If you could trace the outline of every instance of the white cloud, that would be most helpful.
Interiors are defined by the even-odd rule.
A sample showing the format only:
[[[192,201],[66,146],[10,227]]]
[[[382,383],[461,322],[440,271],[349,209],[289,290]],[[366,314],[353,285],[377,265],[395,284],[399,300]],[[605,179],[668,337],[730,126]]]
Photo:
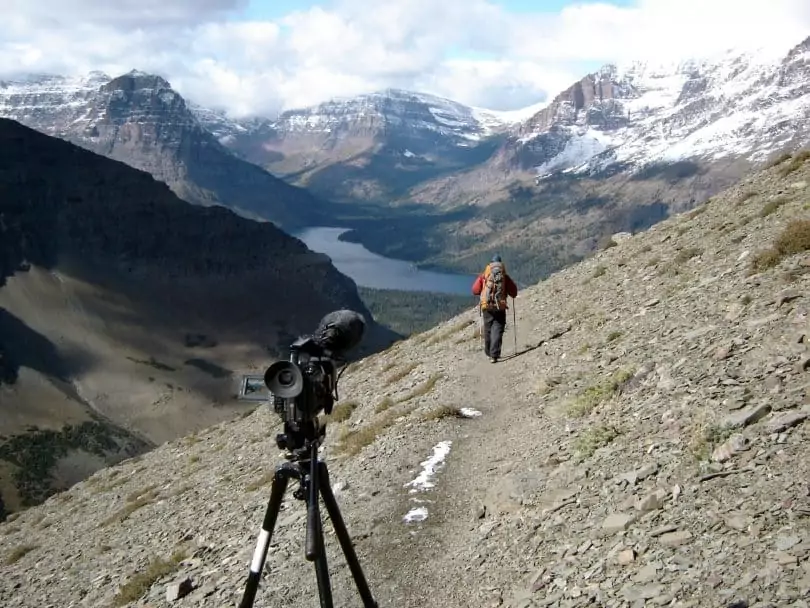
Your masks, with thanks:
[[[5,25],[0,31],[0,78],[30,71],[81,74],[96,69],[115,75],[134,68],[161,73],[182,93],[198,103],[224,107],[237,114],[264,113],[316,103],[330,97],[354,95],[391,86],[424,90],[484,108],[511,109],[532,104],[558,93],[596,64],[637,59],[662,60],[715,53],[731,46],[795,44],[810,33],[810,3],[805,0],[770,0],[766,3],[735,0],[638,0],[630,7],[613,6],[610,2],[573,4],[557,13],[511,13],[494,0],[404,0],[392,3],[372,0],[340,0],[285,15],[275,21],[239,21],[228,19],[247,6],[246,0],[0,0]]]

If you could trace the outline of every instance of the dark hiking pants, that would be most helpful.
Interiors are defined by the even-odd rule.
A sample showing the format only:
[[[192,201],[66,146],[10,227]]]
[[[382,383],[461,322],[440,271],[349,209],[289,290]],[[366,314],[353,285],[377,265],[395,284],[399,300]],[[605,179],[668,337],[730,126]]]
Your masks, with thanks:
[[[506,323],[506,310],[482,310],[483,319],[484,349],[485,355],[489,357],[500,358],[501,354],[502,339]]]

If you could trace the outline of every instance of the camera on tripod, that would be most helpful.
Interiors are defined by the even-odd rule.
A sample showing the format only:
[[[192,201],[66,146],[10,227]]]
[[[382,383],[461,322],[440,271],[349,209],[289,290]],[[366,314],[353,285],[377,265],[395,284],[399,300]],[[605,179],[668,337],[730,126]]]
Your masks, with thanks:
[[[313,335],[300,337],[291,344],[289,361],[279,361],[269,366],[264,375],[264,383],[272,396],[274,409],[283,419],[285,431],[275,437],[279,448],[289,450],[288,461],[276,468],[261,532],[257,541],[243,595],[239,608],[252,608],[281,504],[290,479],[297,479],[300,487],[292,493],[294,498],[307,501],[306,559],[314,562],[321,608],[333,608],[332,595],[319,508],[319,497],[323,500],[365,608],[378,608],[367,583],[330,485],[327,464],[318,459],[318,449],[327,428],[320,425],[318,414],[322,411],[329,415],[337,398],[337,384],[340,374],[336,372],[339,363],[347,363],[341,356],[361,341],[365,328],[365,321],[361,315],[351,310],[340,310],[325,315]]]
[[[325,433],[325,428],[319,425],[318,414],[322,411],[330,415],[336,397],[335,393],[337,384],[336,363],[312,338],[299,338],[290,347],[291,352],[289,361],[279,361],[274,363],[266,370],[264,378],[265,384],[272,395],[274,411],[280,415],[284,422],[284,432],[277,435],[276,442],[279,448],[293,452],[305,447],[306,439],[314,440]]]
[[[365,322],[362,316],[353,311],[341,310],[329,314],[324,317],[313,335],[299,337],[290,346],[290,357],[288,361],[278,361],[269,366],[264,375],[264,383],[272,395],[274,411],[280,415],[284,423],[284,431],[276,436],[276,442],[279,448],[288,450],[295,456],[302,450],[306,450],[308,442],[322,440],[326,428],[320,424],[318,417],[320,413],[330,414],[334,403],[338,399],[337,385],[340,375],[337,371],[339,365],[346,362],[341,356],[361,341],[365,328]]]

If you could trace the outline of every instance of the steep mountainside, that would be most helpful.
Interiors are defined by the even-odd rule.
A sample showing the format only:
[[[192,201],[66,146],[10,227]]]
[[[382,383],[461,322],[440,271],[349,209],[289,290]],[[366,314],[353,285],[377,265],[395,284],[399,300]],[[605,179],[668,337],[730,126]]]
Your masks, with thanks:
[[[139,450],[220,421],[244,409],[234,401],[239,374],[259,369],[279,354],[296,335],[313,330],[323,313],[347,306],[371,317],[359,298],[355,284],[335,269],[327,257],[317,254],[273,225],[246,220],[221,207],[205,208],[187,204],[148,174],[5,119],[0,119],[0,436],[0,494],[11,508],[40,499],[51,487],[73,482],[103,465],[109,439],[122,429],[138,437]],[[372,323],[367,353],[387,343],[389,333]],[[63,430],[63,424],[81,425],[98,419],[110,432],[91,426]]]
[[[766,48],[756,52],[728,52],[719,57],[689,60],[667,65],[637,62],[621,66],[606,66],[602,71],[587,76],[557,97],[552,103],[521,126],[498,160],[535,170],[541,178],[553,172],[569,170],[578,173],[638,169],[662,162],[690,160],[718,160],[729,156],[742,157],[753,162],[765,160],[772,152],[792,143],[797,134],[806,138],[805,124],[810,111],[810,42],[810,38],[789,50]]]
[[[453,264],[467,270],[479,266],[484,254],[508,245],[514,268],[524,280],[535,280],[591,251],[600,238],[617,231],[638,231],[672,214],[693,208],[784,150],[794,150],[810,141],[810,38],[791,48],[769,48],[756,52],[729,52],[723,56],[664,65],[636,62],[623,66],[610,66],[575,83],[545,108],[510,133],[497,152],[484,164],[418,186],[406,195],[408,202],[454,210],[455,214],[443,219],[441,212],[426,216],[413,230],[392,229],[383,222],[362,226],[355,237],[377,252],[409,250],[413,261]]]
[[[408,91],[389,89],[378,93],[328,101],[315,107],[284,112],[275,119],[230,120],[223,115],[200,107],[192,108],[203,126],[215,133],[221,142],[247,159],[291,181],[338,200],[349,201],[368,201],[387,204],[424,181],[478,164],[489,158],[499,142],[497,135],[522,118],[522,112],[502,113],[470,107],[444,98]]]
[[[505,339],[519,351],[494,366],[483,358],[472,311],[354,365],[341,382],[342,404],[329,425],[323,452],[343,515],[372,591],[379,606],[468,608],[670,606],[682,608],[746,606],[804,606],[810,592],[810,341],[810,166],[804,155],[750,177],[694,212],[672,217],[522,292],[516,304],[517,325]],[[50,604],[157,607],[182,605],[237,606],[269,496],[273,467],[284,461],[272,442],[279,418],[263,406],[247,419],[223,423],[106,470],[0,526],[0,552],[6,560],[0,583],[0,603],[11,608]],[[292,486],[285,496],[255,606],[285,605],[294,608],[317,604],[315,576],[305,557],[306,506],[292,497]],[[336,606],[361,605],[329,521],[323,522]]]
[[[0,117],[11,118],[47,134],[59,137],[152,174],[156,179],[166,182],[178,196],[192,203],[203,205],[224,205],[243,215],[272,221],[287,230],[324,222],[329,216],[327,203],[233,155],[209,132],[201,126],[180,95],[161,77],[136,71],[114,78],[96,72],[83,79],[43,76],[17,82],[0,82]]]

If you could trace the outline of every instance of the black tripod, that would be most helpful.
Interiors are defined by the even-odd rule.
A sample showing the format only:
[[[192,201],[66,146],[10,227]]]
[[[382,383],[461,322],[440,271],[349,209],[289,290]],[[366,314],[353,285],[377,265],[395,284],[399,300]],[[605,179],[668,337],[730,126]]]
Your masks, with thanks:
[[[261,530],[253,556],[245,589],[239,608],[252,608],[281,503],[290,478],[299,480],[299,487],[292,495],[297,499],[307,501],[306,555],[307,561],[314,561],[321,608],[333,608],[332,596],[319,507],[319,493],[323,500],[365,608],[378,608],[370,591],[330,485],[326,463],[318,460],[318,448],[324,432],[316,432],[314,438],[305,438],[302,448],[294,451],[289,461],[277,467],[273,480],[269,500]]]

